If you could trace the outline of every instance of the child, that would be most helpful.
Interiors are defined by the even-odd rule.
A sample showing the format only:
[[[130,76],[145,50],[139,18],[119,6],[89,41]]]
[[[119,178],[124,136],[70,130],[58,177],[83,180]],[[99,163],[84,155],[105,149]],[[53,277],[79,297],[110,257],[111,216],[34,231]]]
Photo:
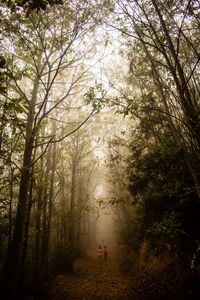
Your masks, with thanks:
[[[104,260],[107,260],[108,251],[107,250],[107,246],[104,246],[103,250],[103,254]]]
[[[100,245],[98,248],[98,256],[100,260],[102,256],[102,247]]]

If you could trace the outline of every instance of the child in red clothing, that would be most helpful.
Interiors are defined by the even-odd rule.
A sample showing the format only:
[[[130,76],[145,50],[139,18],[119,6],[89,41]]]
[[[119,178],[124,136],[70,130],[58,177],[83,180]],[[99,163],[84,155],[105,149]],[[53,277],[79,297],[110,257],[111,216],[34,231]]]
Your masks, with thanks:
[[[107,248],[107,246],[104,246],[103,251],[103,256],[104,260],[107,260],[108,253]]]
[[[98,248],[98,254],[97,252],[99,259],[101,259],[102,255],[102,247],[100,245]]]

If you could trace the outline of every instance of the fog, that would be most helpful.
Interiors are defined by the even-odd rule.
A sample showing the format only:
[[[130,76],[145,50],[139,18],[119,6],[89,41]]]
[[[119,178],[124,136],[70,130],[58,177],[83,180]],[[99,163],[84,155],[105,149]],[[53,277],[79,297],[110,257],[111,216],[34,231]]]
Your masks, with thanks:
[[[112,210],[110,209],[112,208],[107,207],[107,208],[100,210],[99,219],[98,217],[97,224],[97,243],[100,245],[105,245],[109,246],[110,245],[114,246],[116,243],[116,235],[114,223],[114,215]]]

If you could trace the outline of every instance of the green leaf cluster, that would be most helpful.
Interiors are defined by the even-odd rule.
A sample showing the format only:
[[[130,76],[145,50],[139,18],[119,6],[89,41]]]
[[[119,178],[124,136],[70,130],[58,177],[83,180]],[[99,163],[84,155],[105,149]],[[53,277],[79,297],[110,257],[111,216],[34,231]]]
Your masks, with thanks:
[[[9,0],[4,0],[3,2],[9,7],[13,8],[13,5],[21,6],[22,7],[26,7],[31,10],[37,9],[35,10],[39,11],[40,9],[45,10],[47,7],[47,5],[62,4],[63,4],[63,1],[61,0],[17,0],[13,1]]]
[[[102,86],[98,84],[94,87],[90,87],[86,93],[84,95],[84,100],[87,105],[92,105],[92,106],[95,111],[95,112],[99,112],[104,105],[106,101],[106,98],[105,100],[104,95],[105,91],[102,90]]]
[[[129,158],[127,171],[129,176],[129,189],[133,198],[133,204],[135,207],[135,219],[132,228],[132,239],[134,247],[138,247],[143,240],[147,239],[155,252],[159,249],[161,252],[161,244],[166,246],[167,243],[172,245],[176,244],[186,237],[193,239],[197,238],[197,228],[200,228],[198,224],[198,215],[200,212],[200,205],[198,205],[198,198],[192,178],[185,164],[182,150],[174,142],[172,138],[166,138],[162,143],[151,144],[151,148],[144,144],[140,141],[132,143],[132,152]],[[195,169],[195,161],[192,162]]]

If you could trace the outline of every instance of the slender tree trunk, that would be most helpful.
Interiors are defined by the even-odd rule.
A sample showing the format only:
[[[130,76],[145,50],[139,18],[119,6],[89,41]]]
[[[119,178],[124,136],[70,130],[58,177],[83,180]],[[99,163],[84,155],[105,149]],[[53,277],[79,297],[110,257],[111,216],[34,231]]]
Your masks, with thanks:
[[[70,200],[67,192],[66,183],[67,179],[66,178],[66,172],[64,162],[64,158],[65,157],[61,156],[61,212],[60,210],[61,218],[61,227],[60,238],[61,242],[64,247],[68,244],[69,238],[69,226],[68,221],[69,223],[68,217],[70,204]],[[63,142],[61,142],[61,149],[64,147]],[[64,135],[64,128],[62,128],[62,135]]]
[[[72,171],[71,190],[70,207],[69,225],[69,241],[70,247],[73,253],[74,250],[75,236],[75,181],[76,167],[76,163],[77,162],[73,161],[72,166]]]
[[[82,216],[82,212],[81,208],[82,200],[83,194],[82,196],[83,191],[82,190],[81,177],[81,173],[79,170],[79,190],[77,200],[77,212],[76,229],[76,247],[78,250],[79,252],[81,249],[81,228]]]
[[[42,203],[43,181],[42,177],[44,177],[41,175],[39,183],[40,184],[37,197],[36,212],[35,219],[36,217],[35,230],[35,240],[34,259],[34,265],[33,274],[34,280],[37,284],[38,281],[40,281],[40,248],[41,230],[41,215]],[[44,158],[42,157],[40,161],[40,171],[42,174],[43,170],[43,162]]]
[[[51,157],[51,171],[50,184],[48,201],[47,205],[46,216],[46,222],[44,239],[43,248],[43,269],[45,278],[49,277],[48,276],[49,264],[49,243],[51,228],[52,213],[53,205],[54,188],[54,184],[56,165],[56,145],[54,144],[52,148],[53,148],[49,154]]]
[[[19,282],[19,286],[22,287],[23,285],[25,273],[23,272],[25,272],[24,267],[25,269],[25,265],[27,253],[28,244],[29,236],[29,229],[31,213],[32,206],[33,200],[33,188],[34,180],[32,176],[30,183],[29,192],[29,197],[27,210],[27,214],[25,223],[24,236],[23,246],[22,249],[21,262],[20,269],[21,267]],[[33,172],[32,173],[33,175]]]
[[[8,244],[8,249],[9,249],[11,245],[12,235],[12,213],[13,197],[13,178],[14,172],[11,166],[10,181],[10,195],[9,210],[9,229]]]
[[[21,178],[19,193],[19,197],[17,210],[15,226],[13,234],[12,242],[8,251],[8,259],[6,265],[6,277],[9,283],[12,287],[12,291],[15,296],[18,282],[20,264],[22,244],[23,240],[24,228],[24,223],[27,211],[27,199],[28,189],[30,174],[30,166],[33,146],[33,142],[32,138],[27,140],[25,149],[23,167],[22,171]]]
[[[42,200],[42,223],[41,242],[41,250],[40,248],[41,254],[41,274],[42,278],[45,278],[45,272],[46,256],[46,244],[47,226],[47,191],[45,187],[44,196]]]
[[[52,162],[51,175],[50,184],[49,199],[48,212],[47,229],[47,238],[46,251],[46,255],[48,259],[47,261],[46,268],[46,276],[48,275],[49,267],[49,242],[51,230],[52,215],[54,195],[54,184],[55,180],[56,162],[56,144],[53,145]]]
[[[3,111],[1,119],[0,134],[0,153],[2,149],[3,138],[3,134],[6,123],[5,109],[3,106]]]
[[[36,101],[39,84],[39,80],[37,76],[36,77],[34,83],[32,98],[30,103],[29,112],[27,117],[25,146],[24,151],[23,162],[21,172],[21,177],[19,190],[18,203],[15,225],[13,235],[12,241],[8,251],[8,256],[7,261],[5,267],[5,276],[7,281],[12,288],[12,293],[14,296],[17,292],[17,288],[20,269],[21,252],[22,248],[24,231],[24,226],[25,220],[27,213],[27,203],[28,189],[31,172],[32,155],[33,149],[34,139],[33,128],[35,111]]]
[[[47,167],[46,167],[44,183],[44,188],[43,186],[44,192],[42,202],[42,226],[41,245],[41,274],[44,279],[45,277],[45,268],[48,259],[46,255],[47,249],[46,250],[47,244],[47,239],[48,231],[47,233],[48,214],[48,193],[49,183],[49,179],[51,164],[50,165],[51,159],[51,147],[50,147],[47,154],[47,159],[46,163]]]

